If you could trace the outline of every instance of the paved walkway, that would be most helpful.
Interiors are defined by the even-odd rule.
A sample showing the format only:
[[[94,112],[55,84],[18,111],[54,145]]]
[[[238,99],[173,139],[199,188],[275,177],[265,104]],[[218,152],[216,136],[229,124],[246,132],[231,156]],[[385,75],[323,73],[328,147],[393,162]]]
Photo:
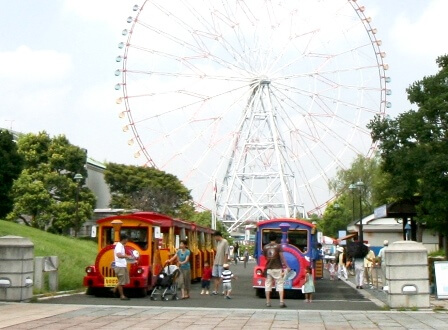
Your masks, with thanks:
[[[283,309],[239,309],[179,307],[137,306],[110,306],[98,305],[94,306],[63,304],[31,303],[0,303],[0,329],[7,329],[149,329],[178,330],[185,329],[224,329],[228,330],[239,329],[261,330],[268,329],[345,329],[448,329],[448,300],[441,300],[431,297],[431,308],[426,310],[410,311],[388,311],[386,305],[387,296],[385,292],[376,288],[365,288],[359,292],[382,308],[383,306],[385,311],[296,310],[291,308]],[[346,284],[355,287],[352,276]],[[318,305],[318,300],[312,303]],[[338,300],[335,304],[342,303]]]
[[[448,313],[428,311],[406,312],[393,311],[371,312],[328,311],[274,310],[267,309],[263,310],[243,309],[236,310],[200,308],[142,307],[92,306],[70,305],[8,303],[0,303],[0,328],[6,329],[136,329],[252,329],[262,330],[267,329],[403,329],[448,329]]]

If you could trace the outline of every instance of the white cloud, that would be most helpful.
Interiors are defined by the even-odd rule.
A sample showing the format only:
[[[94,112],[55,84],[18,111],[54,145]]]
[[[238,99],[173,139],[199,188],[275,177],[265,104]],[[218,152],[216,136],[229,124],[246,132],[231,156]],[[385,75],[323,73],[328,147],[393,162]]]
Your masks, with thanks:
[[[21,46],[13,51],[0,53],[0,78],[6,78],[9,82],[22,81],[34,83],[35,82],[52,82],[63,79],[69,75],[73,68],[72,57],[68,54],[60,53],[53,50],[33,50],[26,46]]]
[[[122,0],[65,0],[63,10],[67,13],[72,13],[84,19],[91,21],[97,21],[104,22],[117,31],[117,28],[124,27],[126,18],[133,13],[132,8],[136,1]]]
[[[428,55],[434,59],[439,56],[448,52],[448,41],[444,38],[448,33],[448,22],[446,19],[446,14],[448,11],[448,1],[442,0],[429,1],[427,7],[416,20],[412,21],[409,17],[401,16],[398,17],[393,27],[392,34],[398,47],[415,55]]]

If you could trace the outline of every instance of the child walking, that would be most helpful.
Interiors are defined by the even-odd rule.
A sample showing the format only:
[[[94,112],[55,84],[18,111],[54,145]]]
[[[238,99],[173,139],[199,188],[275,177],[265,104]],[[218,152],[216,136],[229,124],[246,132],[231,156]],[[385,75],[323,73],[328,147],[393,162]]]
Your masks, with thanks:
[[[203,274],[201,280],[201,287],[202,289],[200,294],[202,295],[204,294],[209,295],[210,284],[212,275],[212,270],[210,267],[208,262],[205,262],[204,265]]]
[[[316,292],[315,291],[315,288],[312,274],[312,270],[311,267],[308,266],[306,270],[306,275],[305,279],[306,279],[303,289],[303,293],[305,294],[305,302],[310,303],[312,302],[312,293]]]
[[[223,287],[225,299],[231,299],[230,295],[232,290],[232,286],[231,283],[232,279],[237,279],[237,277],[233,275],[232,271],[229,268],[229,263],[228,265],[227,263],[223,265],[223,272],[222,270],[221,280],[223,284]]]

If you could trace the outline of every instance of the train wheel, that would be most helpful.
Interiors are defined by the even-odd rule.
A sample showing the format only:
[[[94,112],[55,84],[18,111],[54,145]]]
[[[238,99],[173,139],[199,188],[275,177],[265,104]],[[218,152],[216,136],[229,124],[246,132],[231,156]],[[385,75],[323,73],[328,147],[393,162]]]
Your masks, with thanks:
[[[136,288],[134,293],[136,297],[140,297],[142,298],[146,297],[148,293],[146,288],[138,288],[137,290]]]

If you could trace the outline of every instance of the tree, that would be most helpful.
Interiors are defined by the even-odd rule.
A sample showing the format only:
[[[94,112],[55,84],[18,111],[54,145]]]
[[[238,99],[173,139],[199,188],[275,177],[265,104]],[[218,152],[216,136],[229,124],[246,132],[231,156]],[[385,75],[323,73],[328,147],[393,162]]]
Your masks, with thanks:
[[[84,150],[71,144],[63,135],[52,138],[45,132],[37,134],[27,134],[20,137],[18,141],[18,152],[24,159],[24,169],[19,177],[14,183],[12,189],[12,194],[14,201],[14,208],[8,216],[9,220],[21,219],[27,225],[57,233],[66,233],[70,228],[74,229],[76,234],[84,222],[92,216],[95,203],[95,197],[89,189],[84,187],[80,188],[73,178],[75,174],[79,173],[86,177],[87,172],[84,166],[86,162],[86,154]],[[79,202],[75,201],[78,188],[80,189]]]
[[[188,219],[190,221],[202,226],[211,228],[212,218],[212,214],[210,210],[199,212],[194,212]],[[228,238],[230,235],[227,230],[225,226],[222,221],[217,221],[216,226],[217,226],[216,230],[221,232],[225,238]]]
[[[359,155],[348,169],[342,169],[338,170],[335,178],[329,182],[329,187],[331,191],[335,193],[337,197],[326,209],[322,217],[318,224],[319,229],[326,235],[336,237],[339,230],[345,230],[349,223],[359,218],[360,214],[359,203],[359,198],[361,197],[362,214],[367,215],[371,213],[376,206],[384,204],[387,199],[384,193],[384,175],[381,170],[379,159],[378,157],[369,158]],[[357,189],[353,191],[349,189],[350,185],[360,181],[364,182],[364,187],[361,191]]]
[[[432,228],[447,236],[448,232],[448,55],[443,55],[436,60],[440,70],[436,75],[425,77],[419,81],[413,83],[407,90],[409,102],[418,106],[418,110],[411,110],[399,115],[396,119],[375,117],[368,126],[372,131],[372,137],[374,141],[378,141],[380,146],[383,170],[389,174],[388,190],[392,197],[398,199],[408,199],[414,196],[421,196],[421,202],[418,208],[418,221],[426,223],[428,227]]]
[[[7,130],[0,130],[0,206],[0,218],[4,218],[13,208],[13,202],[10,193],[14,180],[18,178],[23,166],[23,159],[19,154],[17,150],[17,146],[13,139],[13,135]]]
[[[187,218],[194,210],[194,208],[190,192],[175,176],[151,167],[140,167],[136,166],[111,163],[106,166],[105,179],[111,190],[112,197],[110,206],[114,208],[136,209],[152,211],[183,218]]]

